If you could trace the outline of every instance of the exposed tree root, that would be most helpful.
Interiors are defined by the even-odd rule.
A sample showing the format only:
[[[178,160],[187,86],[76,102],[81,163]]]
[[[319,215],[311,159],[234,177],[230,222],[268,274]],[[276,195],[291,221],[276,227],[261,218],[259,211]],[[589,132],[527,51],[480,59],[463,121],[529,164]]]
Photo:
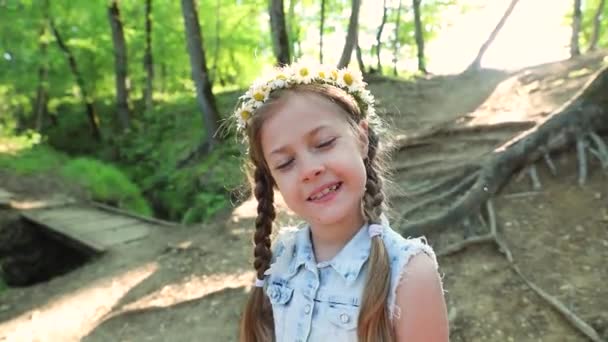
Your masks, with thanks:
[[[440,196],[435,196],[436,201],[453,201],[452,205],[436,214],[415,221],[407,219],[407,213],[403,214],[403,219],[395,225],[404,236],[417,236],[442,231],[467,217],[497,192],[516,170],[533,163],[545,154],[553,150],[562,148],[576,141],[579,158],[579,183],[584,184],[587,173],[587,159],[583,152],[586,145],[580,137],[595,134],[608,128],[608,97],[604,94],[608,93],[608,68],[604,68],[598,72],[586,86],[574,97],[562,107],[550,115],[541,123],[508,142],[494,151],[492,155],[483,160],[480,172],[475,181],[468,191],[456,195],[452,190]],[[601,148],[597,147],[598,154]]]
[[[492,242],[497,246],[499,251],[504,254],[514,272],[521,278],[528,287],[534,291],[537,295],[558,312],[580,332],[594,342],[602,342],[602,339],[596,330],[573,312],[557,299],[532,282],[524,275],[516,264],[513,258],[513,254],[504,240],[497,232],[497,219],[491,198],[486,203],[486,209],[489,221],[489,233],[481,236],[476,236],[468,238],[462,241],[448,246],[437,252],[437,257],[442,257],[457,253],[467,248],[484,243]]]
[[[537,191],[542,189],[542,185],[539,178],[535,164],[533,164],[528,168],[528,172],[531,180],[533,190]]]
[[[455,194],[461,193],[474,182],[477,177],[478,173],[476,172],[467,176],[463,179],[457,184],[445,192],[428,198],[419,202],[413,206],[404,211],[400,216],[399,221],[403,220],[407,216],[432,204],[438,202],[447,197],[451,196]]]
[[[396,152],[406,148],[410,148],[422,146],[432,145],[437,138],[440,137],[460,135],[464,135],[482,132],[486,133],[495,132],[502,132],[506,130],[513,130],[513,132],[517,132],[534,127],[534,122],[507,122],[487,125],[457,126],[453,120],[449,122],[446,122],[409,136],[397,136],[394,145]]]
[[[422,186],[417,187],[413,189],[405,191],[402,193],[398,193],[391,196],[391,200],[412,198],[439,190],[447,186],[450,186],[455,183],[461,180],[463,175],[458,174],[456,175],[450,175],[443,177],[435,182],[430,182],[426,183]]]
[[[512,193],[503,195],[502,197],[509,198],[515,198],[528,197],[537,195],[541,193],[540,191],[532,191],[528,192]]]
[[[550,171],[553,176],[557,176],[557,169],[554,164],[548,151],[543,151],[543,158],[546,164]]]
[[[578,161],[578,168],[579,174],[578,181],[579,185],[584,185],[586,181],[587,175],[587,167],[586,146],[584,140],[579,136],[576,140],[576,146]]]
[[[603,169],[608,169],[608,148],[601,137],[593,132],[589,132],[589,136],[591,140],[596,146],[597,149],[593,149],[593,147],[589,146],[590,151],[598,158],[600,162]]]
[[[434,181],[448,179],[453,177],[457,174],[461,175],[461,177],[465,177],[470,173],[478,171],[482,167],[478,163],[470,161],[465,161],[455,164],[439,165],[436,167],[429,169],[412,170],[407,176],[413,179],[421,178],[419,179],[436,180]]]
[[[594,342],[604,342],[597,331],[591,326],[569,309],[555,297],[552,296],[525,277],[519,268],[514,262],[512,254],[505,241],[497,236],[495,241],[501,251],[506,257],[509,262],[510,267],[516,272],[525,283],[547,303],[557,311],[565,318],[580,332]]]

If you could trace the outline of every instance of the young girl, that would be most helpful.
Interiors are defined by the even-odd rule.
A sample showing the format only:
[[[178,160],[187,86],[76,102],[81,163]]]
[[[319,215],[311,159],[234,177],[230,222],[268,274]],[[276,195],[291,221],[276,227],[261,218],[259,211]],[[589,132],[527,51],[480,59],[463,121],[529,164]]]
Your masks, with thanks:
[[[254,183],[253,191],[258,202],[254,251],[257,279],[242,317],[240,338],[242,342],[345,341],[386,342],[448,341],[448,327],[445,302],[434,253],[422,239],[405,239],[389,227],[382,211],[384,201],[378,133],[379,121],[374,110],[374,100],[360,74],[348,69],[337,69],[301,64],[277,68],[270,76],[256,81],[241,99],[241,104],[235,115],[247,145]],[[279,191],[288,207],[307,223],[296,229],[282,229],[272,247],[270,238],[275,213],[273,195],[275,188]]]

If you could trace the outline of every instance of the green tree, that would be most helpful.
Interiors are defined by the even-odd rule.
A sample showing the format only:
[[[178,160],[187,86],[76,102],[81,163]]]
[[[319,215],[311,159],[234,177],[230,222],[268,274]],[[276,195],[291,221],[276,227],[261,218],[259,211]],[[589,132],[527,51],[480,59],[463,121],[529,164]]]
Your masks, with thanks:
[[[118,117],[124,131],[130,127],[128,99],[128,73],[127,50],[120,10],[118,4],[118,0],[112,0],[108,9],[108,16],[112,32],[112,40],[114,48],[115,75],[116,89],[116,105]]]
[[[186,34],[186,38],[192,73],[192,77],[196,85],[196,91],[197,99],[201,108],[205,127],[206,135],[204,143],[202,143],[200,149],[209,151],[213,148],[217,141],[215,134],[219,126],[219,116],[216,105],[209,78],[203,42],[203,38],[201,33],[197,8],[194,3],[194,0],[181,0],[184,19],[184,23]]]
[[[357,44],[358,31],[359,27],[359,13],[361,2],[360,0],[352,0],[351,5],[351,15],[349,21],[346,39],[342,54],[338,63],[339,68],[345,67],[349,64],[353,50]]]
[[[277,65],[284,65],[290,63],[289,42],[287,35],[287,30],[284,11],[284,4],[283,0],[270,0],[269,5],[269,11],[273,44],[274,51],[277,59]]]

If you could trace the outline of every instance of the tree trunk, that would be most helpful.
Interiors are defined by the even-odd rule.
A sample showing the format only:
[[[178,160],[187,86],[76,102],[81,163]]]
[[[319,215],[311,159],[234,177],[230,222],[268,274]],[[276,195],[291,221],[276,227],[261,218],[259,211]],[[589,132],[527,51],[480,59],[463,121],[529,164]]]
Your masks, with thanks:
[[[325,0],[321,0],[321,10],[320,19],[319,40],[319,60],[322,65],[323,62],[323,36],[325,20],[325,6],[326,2]]]
[[[400,22],[402,6],[402,0],[399,0],[399,4],[398,6],[396,23],[395,28],[395,33],[393,57],[393,72],[394,76],[398,76],[397,64],[400,45],[399,38]]]
[[[424,34],[422,24],[420,9],[420,4],[422,0],[413,0],[413,4],[415,21],[415,37],[417,48],[418,70],[426,74],[427,74],[425,59],[424,50]]]
[[[101,141],[101,135],[99,127],[99,119],[96,114],[93,102],[85,87],[84,80],[79,70],[75,59],[70,49],[64,42],[53,20],[50,20],[51,29],[58,45],[65,55],[68,61],[71,71],[74,76],[82,96],[94,140]]]
[[[570,57],[572,58],[580,55],[579,38],[581,26],[582,17],[581,4],[581,0],[574,0],[574,8],[572,24],[572,33],[570,47]]]
[[[338,64],[338,68],[347,67],[350,62],[352,52],[357,42],[358,20],[361,0],[352,0],[352,6],[351,15],[349,21],[348,30],[345,43],[341,57]]]
[[[356,48],[356,56],[359,68],[362,73],[366,73],[366,71],[364,63],[362,57],[362,52],[358,42],[357,41]]]
[[[277,59],[277,65],[285,65],[290,63],[289,46],[289,42],[286,28],[284,11],[283,0],[270,0],[270,9],[269,7],[271,26],[271,30],[274,52]]]
[[[48,0],[44,0],[42,4],[43,17],[39,37],[39,50],[41,61],[38,72],[38,78],[39,78],[34,109],[34,116],[36,119],[36,125],[35,127],[36,131],[41,132],[48,112],[48,57],[47,50],[48,44],[47,37],[47,33],[49,18],[49,4]]]
[[[387,5],[387,0],[384,0],[383,7],[383,15],[382,20],[377,32],[376,39],[376,48],[377,68],[377,72],[382,75],[382,68],[380,55],[381,55],[380,51],[382,46],[381,39],[382,33],[387,20],[387,14],[388,10]]]
[[[594,19],[592,35],[590,40],[589,51],[594,51],[597,49],[597,45],[600,37],[600,34],[602,18],[606,1],[604,0],[600,0],[598,7],[595,14]]]
[[[210,78],[210,83],[213,84],[218,80],[223,87],[224,82],[219,75],[218,67],[219,63],[220,39],[220,27],[221,21],[220,4],[220,0],[216,0],[216,15],[215,30],[216,34],[213,63],[213,66]]]
[[[288,38],[290,42],[289,46],[289,50],[290,56],[294,56],[294,60],[301,56],[301,50],[298,54],[296,51],[296,47],[299,46],[299,34],[300,30],[299,25],[296,24],[295,17],[295,6],[298,0],[290,0],[290,3],[288,13]]]
[[[197,99],[201,107],[206,134],[206,140],[200,146],[207,145],[207,150],[211,150],[215,145],[217,139],[214,135],[218,128],[220,118],[217,109],[208,74],[204,50],[203,40],[198,19],[198,12],[193,0],[181,0],[186,36],[187,46],[191,64],[192,73],[192,77],[196,86]]]
[[[150,112],[153,108],[153,87],[154,73],[152,49],[151,41],[152,29],[152,22],[151,18],[152,12],[152,0],[146,0],[145,5],[145,45],[144,62],[144,66],[146,73],[146,83],[144,93],[144,99],[146,111]]]
[[[468,66],[467,70],[478,70],[481,66],[481,61],[487,50],[497,36],[499,32],[502,28],[513,11],[519,0],[512,0],[509,6],[506,11],[501,18],[499,22],[491,33],[489,37],[482,45],[477,55],[472,63]]]
[[[593,152],[604,164],[608,164],[608,150],[597,134],[608,130],[608,99],[605,95],[608,91],[608,67],[604,67],[570,100],[548,116],[540,123],[533,123],[532,127],[521,133],[514,139],[497,148],[490,154],[483,157],[474,168],[476,172],[466,171],[461,177],[464,181],[452,180],[451,184],[462,184],[466,185],[457,191],[452,190],[441,192],[434,190],[431,195],[436,198],[425,206],[428,208],[439,207],[438,203],[449,203],[440,210],[433,210],[433,214],[414,220],[409,217],[402,218],[403,225],[398,229],[405,236],[415,236],[439,233],[469,217],[475,216],[482,205],[497,193],[516,171],[538,160],[552,151],[563,149],[574,143]],[[581,165],[582,158],[579,154],[579,172],[583,172],[586,165]],[[591,147],[596,143],[597,149]]]
[[[112,0],[108,9],[108,15],[112,32],[112,38],[114,49],[115,71],[117,111],[119,121],[124,131],[129,128],[128,88],[127,83],[127,68],[128,64],[127,59],[127,52],[122,22],[120,17],[120,13],[118,5],[118,0]]]

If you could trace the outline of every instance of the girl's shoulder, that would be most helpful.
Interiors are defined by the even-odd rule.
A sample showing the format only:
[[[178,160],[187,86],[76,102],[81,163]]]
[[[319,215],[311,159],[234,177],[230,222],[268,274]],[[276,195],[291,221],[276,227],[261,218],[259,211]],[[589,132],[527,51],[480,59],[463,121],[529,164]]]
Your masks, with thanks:
[[[425,237],[411,238],[406,238],[401,235],[386,225],[383,234],[383,240],[388,254],[391,261],[399,259],[405,264],[408,262],[411,257],[422,252],[425,253],[432,258],[436,266],[437,266],[436,256],[432,248],[428,243]]]
[[[391,274],[390,281],[390,290],[388,300],[388,305],[391,317],[399,316],[400,312],[400,308],[395,305],[397,287],[404,279],[404,275],[407,269],[408,263],[414,256],[423,253],[430,257],[436,269],[438,269],[438,265],[435,253],[424,237],[414,238],[405,238],[388,226],[384,228],[383,239],[390,263],[390,270]]]

